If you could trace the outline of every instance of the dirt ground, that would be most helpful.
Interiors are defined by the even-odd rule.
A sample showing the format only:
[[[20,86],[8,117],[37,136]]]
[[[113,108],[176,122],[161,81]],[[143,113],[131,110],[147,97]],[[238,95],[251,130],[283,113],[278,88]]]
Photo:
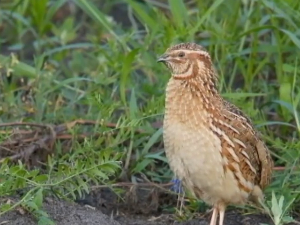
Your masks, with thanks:
[[[173,215],[163,214],[157,216],[127,215],[122,214],[109,216],[105,214],[98,209],[73,203],[66,202],[50,199],[45,204],[44,209],[55,222],[58,225],[108,225],[169,225],[173,224],[176,225],[208,225],[209,218],[201,218],[183,222],[174,222]],[[235,212],[227,212],[225,220],[225,225],[259,225],[262,223],[272,224],[266,216],[260,215],[255,215],[243,216]],[[4,215],[0,220],[0,224],[15,225],[36,225],[37,223],[35,219],[28,213],[22,214],[16,211]]]
[[[140,190],[133,193],[132,190],[126,193],[122,202],[111,190],[100,190],[94,191],[83,199],[77,200],[77,203],[73,203],[54,199],[55,198],[46,198],[44,205],[44,209],[53,221],[58,225],[91,225],[95,224],[100,225],[208,225],[211,213],[199,213],[194,219],[179,222],[176,218],[174,214],[167,213],[161,209],[162,204],[172,206],[176,200],[176,196],[160,193],[158,191]],[[259,225],[263,223],[271,225],[273,224],[267,215],[259,214],[243,215],[237,211],[230,210],[226,213],[224,225]],[[23,210],[15,210],[4,215],[0,220],[0,224],[13,225],[34,225],[38,224],[34,217],[28,213],[21,213]]]

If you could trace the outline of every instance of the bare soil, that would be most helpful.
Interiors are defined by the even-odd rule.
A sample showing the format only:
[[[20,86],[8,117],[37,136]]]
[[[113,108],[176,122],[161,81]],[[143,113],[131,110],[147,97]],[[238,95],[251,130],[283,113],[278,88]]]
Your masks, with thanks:
[[[196,217],[187,221],[178,221],[178,217],[173,214],[167,213],[163,210],[162,204],[173,204],[176,200],[176,196],[160,192],[156,190],[137,190],[132,193],[132,189],[125,194],[123,200],[119,198],[108,189],[104,189],[93,191],[83,199],[77,200],[77,203],[63,201],[52,198],[46,198],[44,205],[44,209],[52,220],[58,225],[91,225],[95,224],[102,225],[208,225],[211,214],[210,212],[198,213]],[[272,225],[273,223],[267,215],[260,214],[242,215],[240,211],[230,210],[226,213],[224,225],[254,225],[267,224]],[[0,224],[17,225],[34,225],[38,224],[36,219],[29,213],[19,208],[6,214],[0,220]]]
[[[90,206],[84,206],[74,203],[51,199],[48,199],[44,205],[44,209],[53,221],[58,225],[91,225],[95,224],[100,225],[172,225],[209,225],[209,216],[207,215],[203,218],[193,219],[188,221],[180,222],[176,221],[173,215],[168,214],[152,215],[133,214],[131,215],[120,212],[116,215],[113,214],[107,215],[102,212],[98,209]],[[264,215],[242,215],[237,212],[231,211],[226,214],[225,221],[225,225],[259,225],[262,223],[272,224],[268,218]],[[34,225],[38,224],[35,218],[29,213],[21,213],[20,210],[15,210],[4,215],[0,220],[0,224],[15,225]]]

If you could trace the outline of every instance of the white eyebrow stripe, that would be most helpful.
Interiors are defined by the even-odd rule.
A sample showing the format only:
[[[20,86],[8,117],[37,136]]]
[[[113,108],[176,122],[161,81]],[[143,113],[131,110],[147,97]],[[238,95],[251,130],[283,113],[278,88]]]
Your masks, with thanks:
[[[194,54],[192,53],[196,54],[194,53],[198,54],[197,53],[200,55],[203,55],[209,58],[210,58],[210,57],[209,53],[203,50],[193,50],[183,49],[181,50],[174,50],[174,53],[184,52],[188,54]]]

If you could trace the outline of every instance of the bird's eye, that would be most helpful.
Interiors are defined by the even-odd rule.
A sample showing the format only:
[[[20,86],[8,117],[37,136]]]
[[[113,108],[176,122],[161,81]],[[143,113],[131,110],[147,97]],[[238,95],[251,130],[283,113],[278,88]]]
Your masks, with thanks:
[[[177,55],[180,57],[184,57],[185,55],[185,53],[183,52],[181,52]]]

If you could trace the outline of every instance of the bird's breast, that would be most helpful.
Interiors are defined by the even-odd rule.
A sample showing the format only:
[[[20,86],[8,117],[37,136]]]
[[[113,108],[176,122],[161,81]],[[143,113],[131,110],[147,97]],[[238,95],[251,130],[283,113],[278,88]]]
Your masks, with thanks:
[[[186,188],[197,196],[201,198],[209,204],[214,204],[219,201],[230,201],[235,198],[236,203],[242,203],[247,198],[247,194],[241,192],[239,188],[236,180],[232,172],[225,172],[224,167],[226,163],[222,153],[222,147],[220,138],[211,130],[209,124],[211,119],[211,115],[205,108],[205,103],[201,99],[193,98],[188,95],[186,96],[174,93],[168,94],[166,101],[166,108],[164,120],[164,131],[163,135],[166,154],[171,168],[177,177],[182,180]]]

